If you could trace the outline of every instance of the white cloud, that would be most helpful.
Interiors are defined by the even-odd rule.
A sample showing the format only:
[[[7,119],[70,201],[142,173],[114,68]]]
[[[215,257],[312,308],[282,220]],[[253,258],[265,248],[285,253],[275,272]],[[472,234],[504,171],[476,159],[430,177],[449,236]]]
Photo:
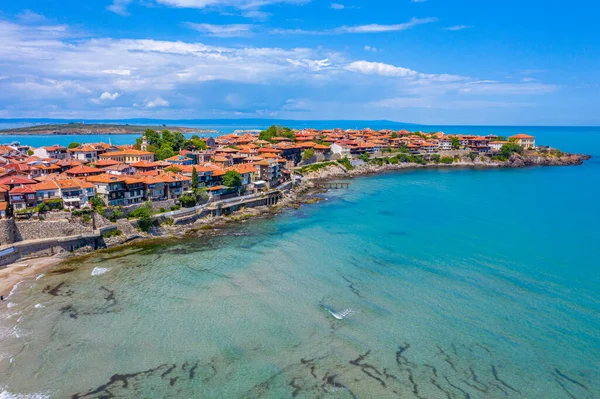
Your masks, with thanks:
[[[331,3],[330,6],[331,9],[340,10],[342,10],[346,7],[342,4],[338,3]]]
[[[329,30],[314,30],[292,29],[274,29],[269,32],[276,34],[316,35],[339,34],[359,34],[374,33],[395,32],[407,30],[422,25],[437,22],[437,18],[429,17],[431,18],[413,18],[409,21],[404,23],[388,25],[376,24],[370,24],[354,26],[343,26]]]
[[[455,25],[457,26],[453,26],[446,28],[446,30],[451,31],[460,31],[472,28],[472,26],[464,25]]]
[[[367,45],[363,47],[365,51],[376,52],[381,51],[378,48]]]
[[[46,17],[40,14],[38,14],[30,10],[24,10],[24,11],[16,15],[20,23],[27,24],[33,24],[42,23],[47,21]]]
[[[347,117],[358,118],[364,104],[385,101],[379,106],[386,109],[403,105],[425,108],[451,102],[465,106],[484,101],[510,101],[509,96],[530,96],[555,92],[558,87],[537,82],[506,83],[444,73],[443,64],[431,71],[421,72],[407,66],[353,59],[347,54],[339,53],[323,47],[299,48],[215,46],[197,42],[79,37],[67,27],[50,25],[34,26],[20,25],[0,19],[0,58],[2,62],[0,85],[0,117],[126,118],[130,117],[183,118],[241,115],[295,115],[304,111],[307,117],[319,115],[323,118]],[[302,103],[289,103],[289,92],[302,99]],[[129,103],[137,106],[122,105],[125,92]],[[102,103],[103,107],[94,107],[90,105]]]
[[[348,71],[371,75],[377,75],[391,77],[415,77],[419,74],[417,72],[406,68],[398,67],[384,63],[363,61],[356,61],[349,64],[346,68]]]
[[[146,101],[145,106],[145,107],[150,108],[163,107],[167,107],[170,105],[168,101],[165,100],[159,96],[154,99],[155,100],[150,100]]]
[[[101,71],[106,74],[116,75],[125,76],[130,76],[131,74],[131,70],[127,69],[109,69]]]
[[[113,0],[113,3],[107,7],[108,10],[112,12],[122,16],[126,16],[130,15],[128,11],[127,10],[127,6],[134,0]]]
[[[236,37],[248,35],[252,30],[254,26],[250,24],[241,24],[221,25],[217,25],[202,23],[193,23],[189,22],[184,25],[199,32],[204,33],[210,36],[219,37]]]
[[[231,7],[239,9],[254,9],[273,4],[287,3],[294,4],[303,4],[308,2],[311,0],[156,0],[157,3],[162,5],[179,8],[191,8],[202,9],[210,7]]]
[[[108,92],[104,92],[100,95],[99,99],[102,101],[112,101],[117,99],[120,95],[120,93],[118,92],[112,93]]]

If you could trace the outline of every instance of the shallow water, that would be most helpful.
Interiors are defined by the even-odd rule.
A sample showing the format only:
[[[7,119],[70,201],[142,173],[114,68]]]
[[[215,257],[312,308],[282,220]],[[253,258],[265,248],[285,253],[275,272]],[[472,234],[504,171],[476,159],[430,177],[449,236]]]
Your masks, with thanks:
[[[408,171],[352,180],[350,189],[328,192],[326,201],[268,220],[245,223],[217,237],[144,244],[67,263],[22,283],[0,309],[0,384],[7,392],[55,397],[185,397],[234,398],[238,397],[431,398],[600,398],[600,246],[598,198],[600,164],[594,160],[580,167],[509,170]]]

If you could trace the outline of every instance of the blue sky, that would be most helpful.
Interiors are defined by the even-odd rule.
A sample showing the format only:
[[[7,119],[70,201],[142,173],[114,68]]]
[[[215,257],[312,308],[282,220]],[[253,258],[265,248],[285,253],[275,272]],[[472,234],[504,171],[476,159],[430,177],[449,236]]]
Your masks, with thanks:
[[[145,117],[162,119],[252,117],[296,119],[380,119],[429,124],[571,125],[600,125],[600,28],[598,24],[600,6],[591,1],[506,0],[501,2],[465,0],[334,0],[22,0],[2,3],[0,14],[0,118],[124,118]]]

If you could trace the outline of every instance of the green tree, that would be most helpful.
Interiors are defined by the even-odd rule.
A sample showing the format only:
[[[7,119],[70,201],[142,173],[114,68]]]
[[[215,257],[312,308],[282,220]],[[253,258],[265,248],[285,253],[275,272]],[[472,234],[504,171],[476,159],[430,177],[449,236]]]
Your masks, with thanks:
[[[303,160],[306,161],[314,157],[315,153],[314,149],[309,149],[311,148],[304,150],[302,157]]]
[[[268,129],[264,130],[259,133],[259,139],[269,141],[273,141],[273,137],[285,137],[290,139],[293,141],[295,140],[295,136],[293,132],[290,128],[279,125],[271,125]]]
[[[150,202],[146,202],[141,206],[130,213],[129,216],[131,218],[138,218],[138,228],[146,233],[154,224],[154,220],[152,218],[152,206]]]
[[[514,153],[522,154],[523,153],[523,149],[520,145],[513,143],[508,142],[510,143],[505,144],[501,147],[499,155],[503,157],[508,158]]]
[[[228,187],[233,188],[239,193],[240,188],[241,189],[243,182],[242,178],[239,172],[231,170],[228,170],[223,177],[223,184]]]
[[[155,154],[157,158],[157,159],[162,160],[169,158],[175,155],[176,155],[176,153],[173,148],[171,144],[167,142],[163,142],[161,146],[157,152]]]
[[[27,149],[27,154],[28,156],[32,156],[34,154],[33,150],[29,149],[28,151]]]
[[[369,153],[365,152],[366,153],[361,154],[358,158],[363,161],[366,162],[368,162],[370,157]]]
[[[454,160],[452,157],[442,157],[440,161],[441,163],[446,164],[452,164]]]
[[[162,141],[161,137],[159,133],[151,129],[146,129],[145,133],[144,134],[146,137],[148,144],[156,146],[158,148],[160,148]]]
[[[206,150],[207,148],[206,142],[198,137],[198,136],[194,135],[188,140],[184,143],[183,148],[190,151],[199,150]]]
[[[398,138],[398,134],[397,132],[393,132],[391,136],[392,139],[394,139]]]
[[[191,187],[194,192],[198,189],[199,186],[198,175],[197,171],[195,167],[192,168],[192,173],[191,178],[192,180]]]
[[[77,142],[71,142],[68,146],[69,149],[78,148],[81,144]]]
[[[197,198],[195,195],[191,194],[183,194],[179,199],[180,202],[183,207],[188,208],[194,207],[197,203]]]
[[[106,204],[103,198],[98,194],[97,194],[87,200],[90,204],[95,210],[99,210],[99,208],[103,208],[107,205]]]
[[[451,147],[454,149],[459,149],[460,147],[460,142],[457,137],[452,137],[451,140],[452,142]]]
[[[434,154],[431,156],[431,160],[437,164],[440,162],[440,155],[438,154]]]

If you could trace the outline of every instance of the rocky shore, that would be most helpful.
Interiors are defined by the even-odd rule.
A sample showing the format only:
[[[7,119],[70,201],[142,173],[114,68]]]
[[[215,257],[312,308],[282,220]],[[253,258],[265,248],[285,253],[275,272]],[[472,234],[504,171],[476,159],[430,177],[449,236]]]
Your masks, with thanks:
[[[491,168],[495,169],[502,168],[518,168],[536,166],[570,166],[581,165],[585,160],[589,160],[592,156],[580,154],[568,154],[566,153],[559,157],[537,155],[520,155],[515,153],[507,160],[503,162],[499,161],[494,161],[488,158],[483,161],[477,159],[473,161],[462,159],[451,164],[435,163],[421,164],[408,162],[392,164],[384,164],[380,165],[376,164],[366,163],[349,170],[343,166],[339,164],[332,165],[314,172],[307,174],[305,178],[311,180],[323,180],[345,178],[375,174],[391,171],[407,170],[414,169],[439,169],[461,168],[472,169]]]

